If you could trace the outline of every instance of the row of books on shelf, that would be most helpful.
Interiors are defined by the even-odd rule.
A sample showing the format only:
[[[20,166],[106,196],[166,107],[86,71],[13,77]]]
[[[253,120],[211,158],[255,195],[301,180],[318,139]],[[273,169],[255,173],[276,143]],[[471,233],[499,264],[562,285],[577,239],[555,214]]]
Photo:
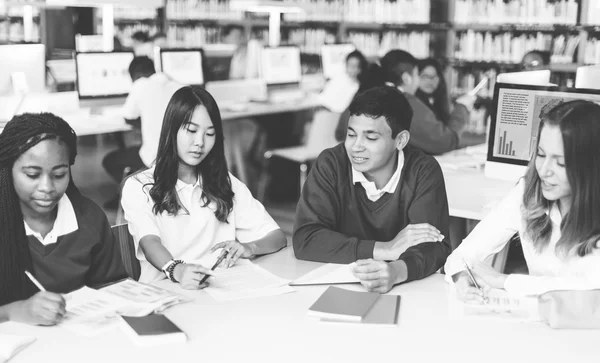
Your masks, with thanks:
[[[113,15],[114,19],[140,20],[151,19],[157,18],[157,12],[155,8],[150,7],[150,8],[130,6],[115,6],[113,9]]]
[[[349,32],[347,41],[353,44],[367,56],[381,56],[393,49],[403,49],[408,51],[418,58],[425,58],[429,56],[430,44],[430,34],[426,32],[418,32],[402,33],[389,31],[381,35],[377,34],[361,32]]]
[[[587,39],[587,42],[584,54],[584,63],[589,64],[600,64],[600,39],[595,37]]]
[[[159,30],[156,24],[151,24],[140,23],[136,24],[129,24],[125,26],[115,26],[114,30],[114,34],[118,37],[121,43],[125,47],[132,47],[132,35],[136,32],[141,31],[146,32],[151,35],[157,33]]]
[[[244,12],[230,9],[230,4],[228,0],[167,0],[166,7],[167,17],[170,19],[204,19],[227,20],[240,20],[244,18]]]
[[[286,19],[295,20],[330,21],[341,20],[350,22],[371,23],[392,24],[415,23],[429,23],[430,19],[430,0],[335,0],[331,1],[315,0],[285,0],[286,2],[298,4],[304,9],[304,13],[294,14],[288,14]]]
[[[572,63],[574,56],[580,41],[580,35],[564,35],[552,36],[554,35],[539,32],[535,34],[523,34],[516,36],[511,33],[493,34],[489,32],[484,33],[469,31],[459,35],[454,56],[457,59],[471,61],[500,62],[519,63],[525,53],[531,50],[537,50],[550,51],[553,59],[553,63]]]
[[[320,54],[321,44],[335,43],[336,38],[336,34],[333,33],[324,29],[293,29],[288,34],[288,43],[291,44],[299,45],[302,52],[307,53]]]
[[[461,24],[471,24],[475,23],[488,24],[549,24],[576,25],[579,12],[579,3],[575,0],[456,0],[454,22]]]
[[[26,15],[34,16],[35,17],[40,15],[40,11],[39,8],[33,7],[15,6],[11,6],[0,1],[0,16],[17,17],[22,17]]]

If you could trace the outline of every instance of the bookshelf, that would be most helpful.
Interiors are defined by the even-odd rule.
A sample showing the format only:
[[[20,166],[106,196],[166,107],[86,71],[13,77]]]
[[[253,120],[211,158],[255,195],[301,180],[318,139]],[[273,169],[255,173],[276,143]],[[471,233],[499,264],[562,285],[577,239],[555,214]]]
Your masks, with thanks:
[[[25,42],[40,43],[40,12],[36,2],[13,2],[0,2],[0,44],[19,43]]]

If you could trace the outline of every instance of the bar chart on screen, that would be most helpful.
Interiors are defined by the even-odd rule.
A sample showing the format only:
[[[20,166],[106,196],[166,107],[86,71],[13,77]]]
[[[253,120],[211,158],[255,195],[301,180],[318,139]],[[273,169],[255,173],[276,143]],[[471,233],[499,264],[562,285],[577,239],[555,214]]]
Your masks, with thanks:
[[[498,148],[497,153],[501,155],[508,156],[515,156],[515,150],[513,144],[513,140],[508,140],[507,137],[507,131],[505,130],[500,130],[499,143],[498,141],[497,148]]]

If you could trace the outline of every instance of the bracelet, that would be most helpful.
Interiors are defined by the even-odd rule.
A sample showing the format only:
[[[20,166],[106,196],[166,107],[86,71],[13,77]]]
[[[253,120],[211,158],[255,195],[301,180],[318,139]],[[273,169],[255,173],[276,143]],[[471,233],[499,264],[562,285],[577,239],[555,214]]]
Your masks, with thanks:
[[[171,260],[171,263],[166,267],[165,272],[165,273],[169,279],[173,282],[178,283],[174,276],[174,270],[177,265],[186,263],[182,260]]]

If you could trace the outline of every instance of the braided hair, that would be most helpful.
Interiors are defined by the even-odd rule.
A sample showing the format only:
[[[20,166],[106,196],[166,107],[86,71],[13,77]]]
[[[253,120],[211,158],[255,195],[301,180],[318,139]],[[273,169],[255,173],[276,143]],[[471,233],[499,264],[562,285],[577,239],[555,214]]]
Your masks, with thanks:
[[[16,160],[28,150],[44,140],[56,140],[64,142],[69,152],[69,165],[73,164],[77,153],[76,146],[77,136],[68,123],[61,118],[50,113],[44,113],[36,114],[26,113],[14,117],[6,125],[0,136],[0,306],[14,301],[27,299],[33,295],[37,290],[27,278],[23,271],[32,269],[32,260],[23,221],[23,216],[13,182],[12,168]],[[74,197],[79,194],[71,179],[66,192],[69,197]]]

